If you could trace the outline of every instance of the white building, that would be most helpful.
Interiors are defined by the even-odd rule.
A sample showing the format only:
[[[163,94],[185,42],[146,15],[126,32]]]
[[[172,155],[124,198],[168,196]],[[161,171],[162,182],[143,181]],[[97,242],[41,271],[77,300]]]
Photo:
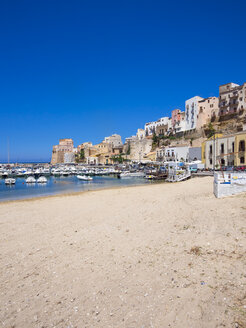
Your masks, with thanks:
[[[169,124],[168,123],[169,118],[167,117],[163,117],[159,119],[159,120],[151,122],[145,124],[145,131],[146,135],[153,135],[155,133],[156,129],[157,126]]]
[[[196,96],[185,101],[185,118],[186,130],[191,130],[196,128],[197,123],[197,119],[199,112],[199,101],[200,101],[204,98],[197,96]]]
[[[122,140],[120,135],[115,134],[111,135],[113,136],[105,137],[104,142],[112,145],[112,147],[116,147],[122,145]]]
[[[165,149],[165,153],[164,155],[165,161],[188,161],[189,157],[189,147],[185,146],[187,147],[166,147]]]
[[[180,115],[180,120],[176,121],[176,122],[173,128],[174,129],[174,133],[184,132],[186,129],[185,113],[186,112],[181,112]]]
[[[171,133],[173,129],[172,118],[168,118],[167,124],[168,126],[168,133]]]
[[[143,129],[138,129],[137,132],[136,137],[137,135],[138,140],[141,140],[145,138],[145,130]]]

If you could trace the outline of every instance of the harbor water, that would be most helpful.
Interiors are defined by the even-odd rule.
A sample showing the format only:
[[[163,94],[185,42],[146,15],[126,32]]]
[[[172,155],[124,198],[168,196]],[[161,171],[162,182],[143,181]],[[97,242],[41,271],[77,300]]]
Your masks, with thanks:
[[[24,178],[16,178],[16,185],[5,185],[4,179],[0,179],[0,202],[5,201],[23,199],[61,194],[66,194],[86,191],[99,189],[103,189],[115,187],[130,186],[152,183],[143,178],[133,178],[135,177],[120,179],[115,176],[94,176],[92,181],[83,181],[79,180],[76,176],[62,177],[56,177],[52,176],[47,179],[47,183],[43,184],[27,184]]]

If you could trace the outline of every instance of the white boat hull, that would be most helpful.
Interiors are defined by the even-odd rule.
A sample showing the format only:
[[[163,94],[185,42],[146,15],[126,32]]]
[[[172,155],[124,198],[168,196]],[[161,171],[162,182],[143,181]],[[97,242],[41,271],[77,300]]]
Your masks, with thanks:
[[[77,178],[80,180],[87,181],[91,181],[94,179],[88,176],[85,176],[77,175]]]
[[[16,179],[11,178],[7,178],[6,180],[5,178],[5,184],[8,185],[12,185],[16,183]]]
[[[47,183],[47,178],[45,177],[40,177],[37,179],[37,183]]]
[[[120,178],[125,178],[136,177],[140,177],[142,178],[146,175],[142,172],[129,172],[125,173],[122,173],[120,174]]]

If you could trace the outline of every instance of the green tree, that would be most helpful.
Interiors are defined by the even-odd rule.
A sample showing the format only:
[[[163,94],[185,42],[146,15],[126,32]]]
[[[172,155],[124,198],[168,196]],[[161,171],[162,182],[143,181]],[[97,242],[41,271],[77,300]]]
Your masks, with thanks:
[[[84,160],[85,158],[84,149],[81,149],[80,152],[80,157],[79,155],[80,159],[80,160]]]
[[[120,155],[116,155],[111,157],[111,159],[114,163],[118,162],[117,163],[121,164],[125,161],[127,161],[125,159],[122,155],[121,153]]]
[[[154,144],[157,144],[158,142],[158,136],[157,138],[156,133],[153,133],[152,139]]]
[[[212,137],[215,133],[215,130],[211,122],[210,122],[208,126],[208,138]]]

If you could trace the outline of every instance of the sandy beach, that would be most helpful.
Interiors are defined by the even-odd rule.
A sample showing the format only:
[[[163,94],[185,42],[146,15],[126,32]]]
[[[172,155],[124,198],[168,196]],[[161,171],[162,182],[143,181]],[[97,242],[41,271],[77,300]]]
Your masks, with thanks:
[[[113,327],[141,328],[174,327],[186,328],[211,327],[246,327],[246,194],[217,200],[213,194],[213,178],[205,177],[174,184],[160,184],[108,190],[93,191],[71,196],[61,196],[25,201],[19,201],[0,204],[0,282],[1,286],[0,309],[0,326],[9,328],[48,327],[72,328]]]

